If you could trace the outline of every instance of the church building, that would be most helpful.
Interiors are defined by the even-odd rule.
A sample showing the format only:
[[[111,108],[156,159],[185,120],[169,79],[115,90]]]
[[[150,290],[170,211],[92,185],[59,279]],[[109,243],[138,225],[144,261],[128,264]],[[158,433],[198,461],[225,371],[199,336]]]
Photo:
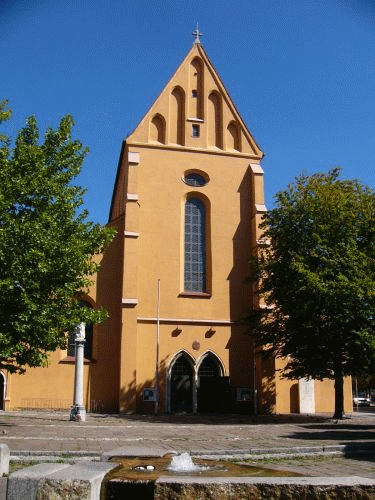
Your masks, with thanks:
[[[101,268],[85,301],[88,307],[108,309],[109,319],[102,324],[86,328],[84,388],[86,409],[93,412],[190,413],[241,412],[313,413],[334,410],[334,387],[332,381],[287,381],[277,375],[283,360],[263,360],[259,349],[255,349],[249,327],[240,322],[248,308],[258,306],[254,290],[246,280],[249,256],[257,252],[263,243],[259,225],[265,210],[262,161],[263,154],[245,123],[201,44],[200,33],[196,29],[193,46],[139,124],[123,143],[109,215],[109,224],[117,230],[115,239],[101,259]],[[74,372],[74,349],[69,345],[68,350],[52,353],[50,367],[29,369],[25,375],[0,375],[4,408],[68,408],[72,405]],[[351,381],[345,381],[345,410],[351,411]]]

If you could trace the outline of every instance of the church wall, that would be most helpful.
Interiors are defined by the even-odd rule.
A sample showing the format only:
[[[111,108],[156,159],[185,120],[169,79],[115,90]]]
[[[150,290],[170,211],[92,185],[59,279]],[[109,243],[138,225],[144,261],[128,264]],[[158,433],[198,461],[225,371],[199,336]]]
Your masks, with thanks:
[[[315,397],[317,408],[324,408],[324,410],[319,411],[325,411],[334,412],[334,403],[335,399],[334,386],[334,381],[326,379],[324,381],[315,381]],[[351,413],[353,410],[352,387],[352,381],[351,377],[344,377],[344,413]]]
[[[101,270],[98,275],[93,277],[94,282],[86,296],[88,301],[95,307],[104,307],[109,313],[109,318],[101,325],[94,325],[93,338],[92,361],[85,360],[84,369],[84,401],[87,409],[91,411],[118,411],[119,386],[118,382],[119,376],[121,313],[122,262],[123,248],[123,218],[113,222],[112,226],[117,229],[117,234],[113,242],[106,252],[104,256],[96,256],[95,260],[101,261]],[[8,377],[6,404],[8,409],[25,408],[42,408],[69,409],[73,402],[74,370],[74,358],[67,357],[67,350],[58,350],[50,355],[49,366],[29,369],[22,375],[13,374]]]
[[[121,148],[121,151],[118,168],[116,179],[116,188],[117,188],[113,194],[113,197],[111,202],[110,213],[111,220],[115,220],[124,214],[126,199],[125,201],[124,194],[128,188],[128,176],[127,161],[125,149],[126,145],[124,141]]]
[[[281,377],[280,371],[276,371],[275,378],[276,403],[275,410],[276,413],[299,413],[299,397],[298,380],[289,380]],[[315,380],[314,385],[315,413],[334,413],[335,407],[335,403],[334,380],[324,379],[323,381]],[[344,378],[344,411],[348,413],[352,412],[352,396],[351,377]],[[276,370],[282,369],[285,365],[285,360],[279,358],[276,362]]]
[[[47,409],[51,408],[60,409],[69,409],[73,402],[74,366],[73,362],[61,363],[66,356],[66,351],[62,351],[58,350],[50,356],[50,364],[48,368],[29,368],[24,375],[10,375],[7,390],[7,399],[10,399],[9,409],[29,409],[40,408]],[[90,391],[90,383],[89,378],[90,368],[90,364],[85,364],[84,371],[84,381],[85,401],[88,405],[88,395]]]
[[[155,315],[156,279],[161,278],[162,300],[162,315],[169,317],[220,319],[239,318],[248,304],[250,289],[243,283],[244,273],[243,265],[251,252],[251,191],[249,167],[249,160],[245,158],[224,157],[217,155],[196,155],[195,153],[139,148],[140,158],[138,169],[139,224],[138,252],[138,315],[147,317]],[[183,228],[184,206],[187,196],[191,192],[209,199],[211,219],[209,227],[212,267],[215,271],[212,275],[212,297],[196,298],[181,296],[183,292]],[[210,179],[206,186],[199,188],[188,186],[182,180],[184,172],[195,168],[207,173]],[[229,301],[232,294],[236,294],[236,300]]]
[[[15,409],[19,408],[28,409],[37,408],[50,409],[69,409],[73,402],[74,372],[74,358],[67,356],[67,351],[58,349],[56,352],[50,354],[49,358],[48,367],[28,368],[24,374],[16,374],[8,375],[7,391],[5,405],[7,409]],[[93,332],[93,362],[86,360],[84,364],[84,399],[87,409],[92,407],[91,395],[92,373],[94,364],[97,357],[98,346],[97,345],[98,330],[99,326],[95,324]],[[97,301],[97,276],[92,277],[93,282],[84,298],[87,301],[95,308]],[[94,257],[96,262],[102,262],[102,256],[98,255]]]
[[[223,361],[225,374],[232,373],[232,379],[241,386],[248,387],[252,378],[252,345],[250,335],[232,335],[234,321],[242,317],[251,297],[251,288],[243,283],[244,273],[252,245],[251,239],[252,195],[250,160],[245,157],[177,151],[172,149],[134,146],[129,143],[129,152],[139,154],[139,162],[129,169],[129,183],[138,203],[127,203],[125,228],[138,236],[125,238],[123,297],[128,303],[123,309],[123,321],[121,357],[120,408],[124,411],[147,410],[153,403],[142,403],[142,389],[152,387],[155,381],[157,280],[161,280],[160,318],[169,322],[161,327],[160,349],[161,383],[171,360],[178,351],[185,350],[196,360],[209,349]],[[206,234],[209,265],[207,294],[192,296],[184,293],[184,210],[188,195],[202,197],[206,205],[209,220]],[[183,182],[184,173],[195,169],[207,174],[209,181],[204,187],[192,187]],[[193,342],[200,344],[196,353],[192,348]],[[162,392],[161,405],[165,402],[165,391]],[[138,395],[137,406],[134,400],[134,390]],[[202,325],[193,324],[205,320],[209,323]],[[230,352],[237,352],[236,361]],[[207,333],[211,329],[216,332],[212,335]],[[180,326],[178,319],[184,320]]]
[[[90,374],[90,390],[89,406],[100,412],[118,412],[121,336],[122,314],[122,306],[121,302],[122,290],[123,251],[124,243],[124,217],[119,217],[110,224],[118,231],[113,241],[105,253],[101,262],[101,267],[97,277],[96,288],[97,300],[96,305],[108,311],[109,317],[103,324],[96,325],[94,330],[93,355]]]
[[[258,396],[258,410],[260,414],[268,414],[277,412],[277,396],[281,396],[277,393],[277,380],[275,377],[275,372],[277,360],[270,358],[263,359],[261,349],[258,349],[258,353],[256,357],[256,362],[258,378],[257,382]],[[283,393],[281,397],[284,401],[285,396]]]

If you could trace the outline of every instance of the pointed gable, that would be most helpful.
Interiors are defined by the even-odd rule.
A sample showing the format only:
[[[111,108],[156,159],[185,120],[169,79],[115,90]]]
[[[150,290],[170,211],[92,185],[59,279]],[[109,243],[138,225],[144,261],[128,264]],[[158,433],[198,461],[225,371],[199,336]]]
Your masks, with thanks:
[[[197,149],[221,153],[241,154],[259,160],[263,155],[236,108],[225,87],[210,61],[205,51],[200,43],[194,43],[190,51],[139,124],[127,140],[127,144],[146,144],[170,148],[179,148]]]

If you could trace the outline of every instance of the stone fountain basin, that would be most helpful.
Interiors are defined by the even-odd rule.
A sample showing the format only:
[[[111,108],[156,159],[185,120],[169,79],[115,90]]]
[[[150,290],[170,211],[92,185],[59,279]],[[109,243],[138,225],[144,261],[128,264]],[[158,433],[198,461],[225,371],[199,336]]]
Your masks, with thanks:
[[[124,500],[190,500],[194,499],[205,500],[274,500],[278,499],[340,500],[344,499],[359,500],[375,498],[375,480],[355,476],[349,477],[227,477],[194,477],[187,475],[159,476],[156,480],[110,479],[112,473],[118,465],[107,460],[113,456],[124,455],[129,458],[133,453],[128,450],[117,450],[103,455],[104,462],[87,462],[73,465],[44,463],[22,469],[10,475],[8,482],[7,500]],[[142,460],[148,455],[147,450],[143,450]],[[153,456],[157,455],[154,450]]]
[[[289,472],[271,470],[266,468],[220,460],[214,460],[195,458],[193,462],[189,454],[185,453],[180,455],[174,455],[168,454],[162,457],[112,457],[110,462],[121,465],[109,473],[106,479],[103,495],[107,500],[133,499],[152,500],[156,499],[165,500],[206,498],[212,500],[216,498],[221,499],[231,498],[236,499],[243,498],[245,484],[236,481],[240,478],[276,476],[290,476]],[[223,478],[227,478],[227,482],[221,482]],[[296,477],[300,474],[291,474]]]
[[[190,500],[194,499],[205,500],[281,500],[279,499],[340,500],[344,499],[361,500],[375,498],[375,480],[358,477],[238,477],[234,478],[228,477],[160,477],[154,482],[131,481],[118,483],[123,489],[112,489],[111,491],[107,488],[106,473],[113,468],[115,464],[99,467],[97,462],[88,462],[84,464],[67,466],[60,464],[40,464],[23,469],[12,474],[8,480],[8,491],[7,500],[121,500]]]
[[[175,477],[180,478],[189,476],[194,477],[206,478],[219,477],[283,477],[297,477],[302,475],[286,471],[270,469],[266,467],[256,466],[248,464],[240,464],[224,460],[204,459],[194,457],[194,466],[197,466],[197,470],[182,470],[170,469],[171,457],[168,453],[165,457],[115,457],[111,458],[110,463],[121,465],[109,474],[109,480],[124,481],[155,481],[161,477]]]
[[[231,462],[194,458],[194,464],[209,468],[204,470],[192,472],[184,471],[177,472],[167,470],[171,460],[171,454],[163,457],[112,457],[113,462],[120,463],[122,468],[111,471],[105,482],[103,494],[104,498],[110,500],[139,500],[190,500],[194,499],[205,500],[277,500],[281,498],[290,499],[333,500],[347,498],[351,500],[360,500],[375,498],[375,481],[358,477],[346,477],[342,478],[326,477],[307,477],[284,471],[277,471],[261,467],[235,464]],[[147,465],[152,465],[156,468],[151,471],[147,469]],[[138,466],[143,466],[145,471],[139,471]]]

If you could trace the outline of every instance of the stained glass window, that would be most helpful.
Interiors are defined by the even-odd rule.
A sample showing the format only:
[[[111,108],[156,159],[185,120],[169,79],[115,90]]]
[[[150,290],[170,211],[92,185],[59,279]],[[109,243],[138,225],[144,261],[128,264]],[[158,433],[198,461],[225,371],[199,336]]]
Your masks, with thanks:
[[[185,183],[191,186],[201,187],[207,184],[207,180],[201,175],[197,173],[193,172],[186,175],[185,175],[184,179]]]
[[[185,258],[184,281],[185,291],[198,292],[206,292],[206,245],[205,236],[206,212],[204,204],[200,199],[194,198],[189,198],[185,205]]]
[[[217,377],[219,376],[219,372],[217,364],[215,362],[211,356],[206,356],[204,360],[202,362],[199,368],[199,372],[198,372],[200,377]]]
[[[173,376],[179,376],[190,375],[191,373],[191,368],[189,363],[186,359],[185,356],[182,355],[178,357],[173,366]]]

